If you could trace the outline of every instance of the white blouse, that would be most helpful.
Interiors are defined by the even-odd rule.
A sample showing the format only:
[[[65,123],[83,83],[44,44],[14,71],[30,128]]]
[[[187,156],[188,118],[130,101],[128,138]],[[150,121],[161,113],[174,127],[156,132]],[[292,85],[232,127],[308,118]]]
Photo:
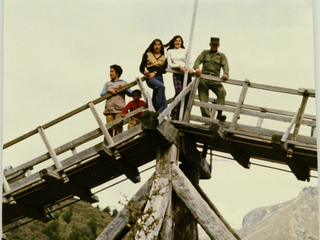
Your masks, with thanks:
[[[168,67],[173,69],[175,68],[179,68],[180,64],[182,66],[185,66],[186,60],[187,55],[186,57],[187,52],[186,49],[181,48],[177,49],[173,48],[175,49],[170,49],[167,51],[167,55]],[[190,65],[189,69],[192,69],[192,65],[190,60]]]

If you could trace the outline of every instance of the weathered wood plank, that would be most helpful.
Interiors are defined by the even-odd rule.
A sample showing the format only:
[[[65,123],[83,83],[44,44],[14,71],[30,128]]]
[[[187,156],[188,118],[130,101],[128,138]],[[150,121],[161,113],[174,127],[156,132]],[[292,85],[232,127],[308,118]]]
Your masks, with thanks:
[[[102,144],[97,144],[99,145],[94,146],[68,158],[62,161],[61,160],[62,167],[58,170],[62,171],[89,158],[93,157],[98,155],[96,148],[100,147],[101,149]],[[11,193],[18,191],[26,187],[34,184],[41,181],[41,179],[38,172],[31,175],[31,176],[24,178],[12,183],[9,185],[11,189],[10,192]],[[55,166],[50,166],[52,167],[45,168],[49,171],[57,170]]]
[[[196,96],[196,92],[198,88],[200,79],[199,77],[196,77],[194,81],[193,82],[193,86],[190,92],[189,99],[186,108],[183,120],[185,122],[189,122],[189,117],[190,117],[193,104],[195,96]]]
[[[165,118],[165,117],[169,115],[172,110],[181,100],[183,98],[188,94],[193,85],[193,83],[190,83],[184,90],[180,92],[167,108],[159,115],[158,120],[160,124]]]
[[[96,120],[105,138],[109,145],[113,144],[113,140],[108,131],[106,127],[103,123],[96,110],[93,103],[92,102],[88,102],[90,103],[88,104],[94,117]]]
[[[137,232],[135,239],[144,240],[152,239],[154,236],[158,236],[162,225],[169,201],[171,201],[169,191],[170,191],[169,184],[169,179],[162,177],[154,180],[149,196],[152,198],[147,202],[144,212],[146,218],[146,222],[143,218],[144,225],[142,230]],[[152,212],[149,215],[148,212]]]
[[[193,215],[194,215],[198,222],[210,237],[217,240],[236,239],[228,229],[221,221],[219,217],[215,214],[207,203],[203,200],[201,196],[190,182],[176,165],[172,163],[172,179],[173,189],[186,205]]]
[[[210,179],[211,177],[211,172],[210,167],[208,163],[205,159],[206,158],[202,158],[200,153],[196,148],[196,143],[188,139],[188,138],[185,133],[180,133],[179,140],[179,149],[184,156],[184,159],[186,159],[190,162],[194,164],[200,164],[200,169],[202,178],[200,179]]]
[[[295,114],[295,112],[288,111],[276,109],[263,107],[246,104],[244,104],[242,108],[244,109],[251,110],[259,112],[261,111],[262,112],[270,113],[278,115],[289,116],[293,117]],[[316,115],[304,114],[304,118],[307,119],[312,120],[316,119]],[[231,106],[235,107],[237,103],[236,102],[226,101],[226,106]],[[209,98],[209,102],[217,101],[215,99],[211,98]],[[195,98],[198,99],[198,97]]]
[[[61,176],[55,172],[53,171],[51,171],[47,169],[44,169],[39,172],[40,179],[41,178],[48,182],[54,182],[58,180],[61,180]]]
[[[159,113],[146,111],[143,116],[142,120],[141,129],[148,134],[149,134],[154,141],[163,146],[167,146],[169,145],[176,140],[178,135],[178,130],[174,128],[174,126],[170,124],[170,123],[166,121],[162,121],[161,125],[160,123],[159,125],[158,120]]]
[[[153,104],[152,105],[152,100],[148,92],[145,88],[142,83],[143,80],[146,80],[146,78],[142,78],[142,80],[139,76],[138,78],[137,76],[136,81],[139,86],[139,87],[141,90],[143,96],[146,101],[149,111],[155,111]]]
[[[298,90],[289,88],[280,87],[262,84],[255,83],[251,83],[250,86],[251,88],[255,88],[257,89],[270,91],[282,93],[297,95],[303,95],[303,93]],[[239,80],[231,79],[224,80],[218,77],[207,75],[202,73],[200,77],[206,79],[214,81],[221,82],[229,84],[241,86],[243,85],[243,81]],[[310,91],[310,96],[315,98],[315,94],[314,96]]]
[[[246,80],[243,85],[239,98],[234,114],[231,122],[230,129],[233,130],[234,130],[240,115],[241,109],[244,103],[245,98],[248,90],[249,84],[250,86],[250,81],[248,80]]]
[[[129,202],[123,209],[123,210],[118,213],[118,214],[113,220],[101,233],[96,240],[113,240],[117,238],[127,226],[127,223],[131,223],[132,219],[130,219],[129,204]],[[148,192],[150,191],[154,178],[155,175],[152,175],[149,179],[138,191],[130,200],[130,202],[134,204],[136,207],[140,206],[141,210],[145,204],[147,200],[145,197]]]
[[[162,239],[172,239],[173,234],[172,215],[172,196],[171,175],[171,163],[178,163],[178,155],[179,153],[177,147],[172,143],[171,146],[165,148],[158,146],[157,152],[156,167],[156,177],[154,181],[153,186],[149,194],[151,198],[148,201],[144,211],[146,215],[146,213],[152,208],[151,214],[152,215],[148,214],[144,217],[148,218],[142,231],[138,232],[135,239],[150,239],[160,234],[162,237]],[[158,222],[154,225],[153,222],[156,218]]]
[[[94,130],[75,139],[53,150],[57,155],[59,155],[70,150],[79,146],[96,138],[101,136],[102,132],[100,128],[98,128]],[[47,153],[16,167],[5,172],[5,176],[9,179],[10,179],[22,174],[28,169],[49,159],[50,159],[50,157],[49,153]],[[125,122],[130,117],[134,115],[140,111],[138,109],[129,113],[123,118],[119,118],[105,125],[108,130],[109,128],[123,120]],[[115,137],[114,141],[118,141],[118,139],[116,135]],[[143,107],[139,108],[141,110],[145,109],[144,105]],[[113,144],[116,145],[118,144]]]
[[[301,124],[302,124],[302,119],[306,106],[308,99],[308,95],[304,95],[299,109],[295,124],[295,127],[293,132],[292,139],[290,140],[296,141],[296,139],[297,139]]]
[[[38,130],[39,133],[49,153],[56,167],[59,168],[62,166],[58,159],[57,158],[56,154],[52,148],[46,136],[42,127],[39,127]]]
[[[260,112],[260,110],[251,110],[241,109],[239,114],[245,115],[262,118],[278,121],[289,122],[291,122],[292,118],[288,114],[282,115],[281,116],[281,112],[277,113],[274,113]],[[202,102],[194,101],[194,106],[204,107],[207,108],[215,110],[219,110],[228,112],[233,113],[235,112],[235,108],[227,106],[220,105],[218,104],[206,103]],[[310,126],[314,126],[316,125],[315,121],[311,120],[302,119],[302,124],[305,125]],[[305,114],[303,117],[305,118]]]

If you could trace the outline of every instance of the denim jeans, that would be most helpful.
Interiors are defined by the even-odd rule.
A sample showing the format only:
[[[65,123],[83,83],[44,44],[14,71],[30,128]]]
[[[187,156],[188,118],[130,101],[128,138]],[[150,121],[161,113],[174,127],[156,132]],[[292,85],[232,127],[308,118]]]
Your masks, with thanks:
[[[152,102],[154,107],[157,112],[161,113],[167,106],[167,102],[165,94],[165,87],[163,83],[163,79],[162,75],[157,75],[151,79],[149,79],[146,81],[148,86],[152,89],[153,89]]]

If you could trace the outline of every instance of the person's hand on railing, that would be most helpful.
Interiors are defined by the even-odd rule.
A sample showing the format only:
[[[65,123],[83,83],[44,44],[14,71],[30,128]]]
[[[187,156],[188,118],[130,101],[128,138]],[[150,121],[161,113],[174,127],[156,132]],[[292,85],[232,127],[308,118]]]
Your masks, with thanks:
[[[185,67],[181,65],[179,67],[180,71],[184,73],[185,71]]]
[[[114,95],[116,95],[118,93],[117,89],[108,89],[108,91],[112,93]]]
[[[227,80],[228,78],[229,77],[225,74],[223,74],[222,77],[223,80]]]
[[[157,71],[153,71],[155,72],[149,73],[148,78],[148,79],[152,79],[157,73]]]
[[[197,76],[199,77],[202,73],[202,72],[198,67],[195,71]]]

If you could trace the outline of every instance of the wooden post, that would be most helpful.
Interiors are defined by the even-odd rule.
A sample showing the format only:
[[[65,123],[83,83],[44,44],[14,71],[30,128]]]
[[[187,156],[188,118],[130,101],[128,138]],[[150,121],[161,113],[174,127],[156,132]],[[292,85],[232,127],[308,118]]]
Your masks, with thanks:
[[[183,90],[185,89],[187,84],[188,74],[190,62],[190,57],[192,46],[193,36],[197,10],[198,0],[195,0],[194,5],[192,21],[189,40],[189,45],[187,53],[185,68],[184,78],[183,83]],[[180,108],[179,117],[179,121],[182,121],[183,117],[184,107],[185,102],[184,101],[185,97],[183,97],[181,101]]]
[[[161,235],[163,237],[160,239],[172,239],[172,226],[171,222],[172,214],[171,209],[169,209],[171,200],[171,162],[177,162],[178,151],[176,146],[173,144],[168,148],[158,147],[157,154],[156,173],[156,177],[153,184],[149,195],[150,199],[148,201],[144,211],[146,214],[146,218],[145,225],[141,231],[137,232],[135,239],[146,240],[151,239],[155,236]],[[147,214],[150,210],[152,209],[151,215]],[[155,219],[157,219],[157,223],[153,223]],[[162,232],[159,232],[161,228]],[[163,220],[166,218],[166,221]]]
[[[42,127],[40,127],[42,126],[38,127],[38,131],[49,153],[49,154],[54,162],[55,165],[57,169],[61,168],[62,166],[60,162],[57,158],[57,156],[55,152],[51,146],[48,140]],[[69,181],[69,180],[65,173],[63,172],[62,171],[61,176],[63,179],[64,183],[70,182]]]
[[[196,93],[197,90],[199,85],[200,77],[196,77],[196,78],[193,82],[193,86],[190,93],[189,98],[189,99],[184,116],[183,121],[185,122],[189,122],[190,118],[191,112],[192,107]]]
[[[289,136],[291,130],[293,126],[296,121],[299,110],[298,108],[298,110],[292,119],[286,131],[282,137],[281,140],[281,142],[284,142],[282,143],[286,142]]]
[[[296,141],[298,136],[299,130],[302,122],[302,118],[305,110],[308,99],[308,94],[304,94],[303,97],[299,110],[295,124],[295,126],[291,140],[294,141]]]
[[[190,211],[181,198],[180,199],[176,194],[174,200],[175,221],[175,225],[174,238],[182,240],[197,240],[198,238],[197,225],[197,221],[194,216]],[[192,162],[188,161],[187,156],[180,154],[180,161],[183,163],[179,165],[181,170],[192,184],[198,184],[200,176],[200,162],[201,158],[199,152],[198,158],[196,162]],[[188,148],[192,149],[193,147],[196,148],[196,146],[189,145]]]
[[[72,148],[71,151],[74,156],[77,152],[76,148]]]
[[[178,96],[176,96],[176,97],[166,109],[160,114],[158,118],[159,124],[163,121],[166,116],[170,114],[171,110],[182,100],[180,99],[183,99],[185,95],[187,95],[190,90],[192,87],[192,83],[190,83],[185,89],[180,92]]]
[[[108,131],[106,127],[103,123],[98,114],[94,106],[93,102],[89,102],[89,106],[99,126],[103,134],[106,139],[107,143],[110,145],[112,145],[114,142]]]
[[[29,168],[26,172],[27,176],[31,176],[32,174],[31,170]]]
[[[250,81],[246,79],[244,82],[241,93],[240,94],[238,102],[233,117],[231,124],[229,128],[232,130],[235,130],[235,127],[237,123],[238,118],[240,114],[240,112],[244,102],[248,88],[250,84]]]
[[[260,117],[258,120],[257,125],[256,123],[256,127],[257,127],[261,128],[264,118]],[[267,112],[266,109],[262,109],[261,111],[262,113],[266,113]]]
[[[38,127],[38,131],[47,149],[49,153],[49,154],[54,162],[55,165],[57,169],[61,168],[62,166],[60,162],[57,158],[57,156],[55,152],[51,146],[46,136],[42,127],[40,127],[42,126]]]
[[[148,105],[149,111],[155,111],[154,106],[153,106],[151,97],[147,91],[145,89],[142,83],[142,82],[141,78],[137,77],[136,80],[136,81],[140,88],[143,96],[146,101],[147,105]]]
[[[4,173],[3,176],[3,184],[4,192],[6,192],[10,191],[10,187],[7,180],[6,179]]]
[[[311,129],[311,137],[316,137],[317,133],[316,128],[316,126],[312,126]],[[315,121],[315,120],[314,119],[314,121]]]

